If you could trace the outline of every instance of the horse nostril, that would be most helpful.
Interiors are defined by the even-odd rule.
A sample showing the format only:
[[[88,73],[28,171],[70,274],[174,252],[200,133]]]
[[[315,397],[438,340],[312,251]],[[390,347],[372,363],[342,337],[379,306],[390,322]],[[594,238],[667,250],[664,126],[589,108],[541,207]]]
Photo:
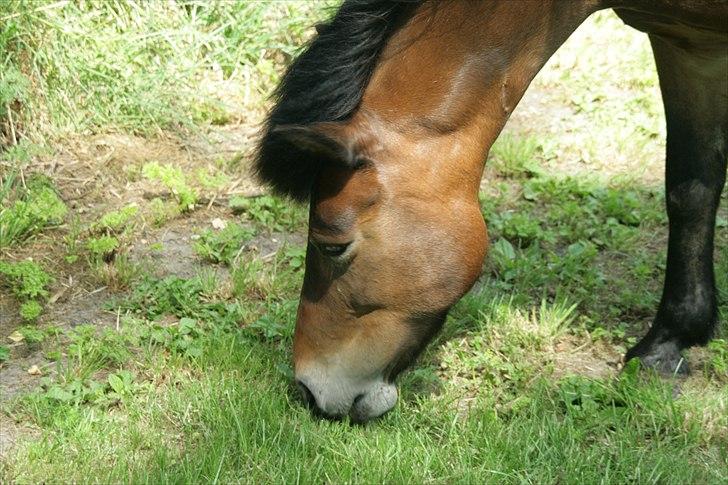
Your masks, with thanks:
[[[296,380],[296,384],[301,392],[304,401],[306,405],[315,407],[316,403],[315,399],[312,393],[308,387],[300,380]]]

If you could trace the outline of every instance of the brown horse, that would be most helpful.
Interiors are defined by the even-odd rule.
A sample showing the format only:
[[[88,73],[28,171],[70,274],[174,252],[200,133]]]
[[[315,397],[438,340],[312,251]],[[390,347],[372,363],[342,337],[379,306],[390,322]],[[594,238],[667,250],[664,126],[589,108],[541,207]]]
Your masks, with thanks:
[[[437,333],[448,311],[478,278],[489,242],[478,202],[479,185],[487,152],[536,73],[563,42],[592,12],[612,7],[626,23],[649,34],[655,56],[667,119],[667,164],[666,175],[669,242],[665,284],[657,315],[649,332],[626,356],[663,372],[682,372],[680,349],[708,342],[718,319],[712,255],[716,211],[725,180],[728,149],[728,2],[724,0],[529,0],[423,1],[347,0],[289,68],[279,88],[259,148],[256,169],[261,178],[279,192],[310,202],[310,223],[305,275],[296,323],[294,357],[296,379],[307,400],[324,415],[364,421],[391,410],[398,398],[394,380]]]

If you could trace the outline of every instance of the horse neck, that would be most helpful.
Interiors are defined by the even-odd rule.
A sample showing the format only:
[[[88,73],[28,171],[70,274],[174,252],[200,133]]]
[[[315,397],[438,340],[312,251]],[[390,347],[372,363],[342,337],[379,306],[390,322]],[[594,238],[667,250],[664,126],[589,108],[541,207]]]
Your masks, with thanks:
[[[369,130],[374,132],[381,158],[391,160],[392,165],[411,173],[415,171],[422,177],[430,172],[442,182],[442,173],[452,173],[452,187],[469,186],[477,191],[482,173],[483,162],[489,149],[533,78],[553,53],[590,14],[599,8],[598,0],[571,2],[536,0],[529,1],[497,0],[486,2],[425,2],[388,43],[365,91],[359,111],[352,121],[366,124]]]

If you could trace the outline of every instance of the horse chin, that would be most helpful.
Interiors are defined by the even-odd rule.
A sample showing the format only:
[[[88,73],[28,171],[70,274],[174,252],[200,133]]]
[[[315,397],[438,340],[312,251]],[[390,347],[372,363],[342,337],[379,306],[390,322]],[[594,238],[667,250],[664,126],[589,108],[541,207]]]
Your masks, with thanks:
[[[364,394],[355,399],[349,414],[352,421],[356,423],[362,423],[381,416],[393,408],[397,402],[398,396],[398,392],[396,386],[391,383],[381,382]]]

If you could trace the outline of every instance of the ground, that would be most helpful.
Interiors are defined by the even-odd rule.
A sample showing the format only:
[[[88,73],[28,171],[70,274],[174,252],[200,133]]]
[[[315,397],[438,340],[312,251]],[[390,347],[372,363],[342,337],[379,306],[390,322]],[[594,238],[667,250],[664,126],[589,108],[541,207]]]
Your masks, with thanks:
[[[582,26],[539,74],[490,154],[482,184],[481,202],[493,245],[481,279],[452,312],[441,335],[400,382],[401,402],[391,414],[365,427],[311,418],[290,384],[290,345],[305,244],[306,208],[272,196],[251,177],[248,168],[258,128],[268,102],[263,94],[242,90],[233,77],[215,81],[227,109],[225,118],[186,129],[133,134],[133,129],[67,134],[23,166],[19,188],[43,173],[68,209],[59,224],[49,224],[18,243],[0,247],[0,260],[12,264],[31,259],[54,279],[43,286],[40,317],[23,318],[16,280],[0,280],[0,338],[9,355],[0,361],[0,477],[4,481],[179,481],[474,482],[591,482],[718,483],[728,481],[728,344],[719,337],[706,348],[687,351],[694,373],[685,379],[659,379],[622,364],[625,349],[648,329],[660,294],[666,243],[663,182],[664,130],[659,91],[647,40],[610,14],[598,14]],[[728,294],[728,212],[725,195],[718,222],[716,258],[724,339]]]

